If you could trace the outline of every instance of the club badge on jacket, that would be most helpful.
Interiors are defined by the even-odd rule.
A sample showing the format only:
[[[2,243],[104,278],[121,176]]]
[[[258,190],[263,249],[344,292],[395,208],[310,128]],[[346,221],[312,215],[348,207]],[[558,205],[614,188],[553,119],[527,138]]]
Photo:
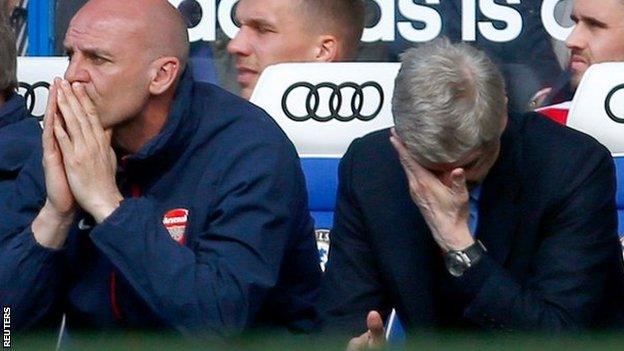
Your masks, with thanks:
[[[187,225],[188,215],[189,210],[181,208],[178,208],[167,211],[164,216],[162,221],[165,227],[168,231],[173,240],[177,241],[180,245],[184,245],[186,240],[185,233]]]

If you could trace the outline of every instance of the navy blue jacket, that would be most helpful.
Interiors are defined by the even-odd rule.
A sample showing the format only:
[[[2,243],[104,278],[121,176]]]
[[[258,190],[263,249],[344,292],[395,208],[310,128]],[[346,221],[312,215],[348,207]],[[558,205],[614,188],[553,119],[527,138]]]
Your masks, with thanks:
[[[624,303],[622,285],[624,278],[621,248],[616,231],[615,180],[613,161],[608,151],[587,135],[561,126],[536,114],[511,115],[502,139],[499,157],[482,184],[476,235],[489,252],[460,278],[453,278],[446,270],[442,254],[421,214],[409,195],[409,187],[398,157],[389,140],[389,130],[375,132],[353,142],[341,162],[335,222],[331,235],[331,247],[320,299],[327,331],[341,330],[355,336],[365,331],[366,315],[369,310],[387,311],[395,307],[405,328],[440,329],[469,328],[483,329],[555,331],[616,326]]]
[[[23,97],[14,92],[4,104],[0,106],[0,202],[3,202],[20,170],[34,151],[41,148],[41,128],[37,119],[31,116],[27,108]]]
[[[19,186],[3,207],[0,222],[0,304],[11,306],[12,326],[22,328],[60,321],[60,313],[66,313],[68,326],[94,329],[127,328],[173,329],[186,334],[232,335],[254,327],[286,327],[290,330],[306,331],[314,327],[316,319],[314,304],[320,280],[320,272],[302,171],[294,147],[272,119],[257,107],[212,85],[194,82],[188,70],[181,81],[167,122],[160,133],[135,154],[123,159],[117,178],[125,200],[103,223],[96,225],[84,212],[78,215],[62,250],[49,250],[37,244],[29,225],[44,203],[45,191],[40,156],[27,165],[18,179]],[[183,242],[174,240],[175,228],[166,229],[165,222],[170,226],[186,226]],[[176,209],[188,210],[188,218],[165,216]]]

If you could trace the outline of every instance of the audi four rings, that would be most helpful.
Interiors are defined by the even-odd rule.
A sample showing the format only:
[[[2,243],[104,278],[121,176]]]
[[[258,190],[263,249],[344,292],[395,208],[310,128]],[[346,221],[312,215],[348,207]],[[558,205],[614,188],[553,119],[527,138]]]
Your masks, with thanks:
[[[34,109],[36,105],[36,89],[45,89],[46,91],[45,97],[49,91],[50,83],[43,81],[39,81],[31,84],[24,82],[19,82],[17,86],[21,89],[25,89],[24,97],[26,101],[27,107],[30,113],[32,114]],[[38,118],[44,117],[42,115],[40,116],[34,116]]]
[[[325,82],[314,85],[308,82],[296,82],[286,89],[282,97],[281,105],[283,111],[287,117],[295,121],[302,122],[311,119],[320,122],[326,122],[334,119],[344,122],[351,121],[355,119],[363,121],[369,121],[373,119],[378,115],[382,108],[384,100],[384,95],[382,87],[376,82],[369,81],[362,84],[358,84],[353,82],[347,82],[337,85],[333,83]],[[300,116],[295,115],[290,109],[287,102],[293,91],[299,88],[303,88],[308,90],[305,102],[306,115]],[[328,105],[329,115],[323,116],[318,114],[321,103],[321,95],[318,93],[323,89],[330,89],[329,99],[322,101]],[[340,112],[344,99],[343,94],[349,90],[353,90],[350,101],[351,114],[347,115],[341,115]],[[378,104],[375,110],[370,114],[366,115],[362,114],[366,101],[376,98]]]
[[[613,111],[611,107],[611,101],[615,93],[623,89],[624,89],[624,84],[620,84],[613,88],[608,94],[605,100],[605,110],[608,116],[614,121],[618,123],[624,123],[624,118],[616,116]]]

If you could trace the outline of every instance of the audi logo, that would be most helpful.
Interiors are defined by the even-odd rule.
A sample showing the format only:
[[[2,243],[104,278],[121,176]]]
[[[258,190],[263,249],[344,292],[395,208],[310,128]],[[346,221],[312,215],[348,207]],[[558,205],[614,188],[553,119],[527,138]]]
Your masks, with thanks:
[[[608,93],[606,98],[605,101],[605,110],[608,116],[614,121],[618,123],[624,123],[624,117],[620,117],[616,116],[612,110],[611,105],[611,101],[615,93],[623,89],[624,89],[624,84],[620,84],[615,87]]]
[[[283,94],[281,103],[282,109],[286,116],[292,120],[302,122],[311,119],[320,122],[327,122],[333,119],[343,122],[347,122],[356,119],[363,121],[369,121],[375,118],[381,111],[384,101],[384,93],[382,87],[376,82],[369,81],[362,84],[347,82],[337,85],[333,83],[325,82],[316,85],[306,82],[298,82],[289,86]],[[293,107],[288,101],[296,100],[293,95],[301,96],[301,92],[305,93],[305,114],[296,114],[292,111]],[[350,101],[347,106],[343,108],[343,100],[349,100],[350,96]],[[368,101],[372,108],[366,105]],[[302,106],[298,106],[300,111]]]
[[[40,119],[43,117],[43,114],[39,115],[34,115],[34,111],[36,103],[38,97],[43,98],[47,98],[49,91],[50,83],[43,81],[39,81],[31,84],[24,82],[19,82],[18,86],[21,93],[24,89],[23,95],[26,101],[26,104],[29,111],[34,116]],[[38,88],[41,91],[37,92]]]

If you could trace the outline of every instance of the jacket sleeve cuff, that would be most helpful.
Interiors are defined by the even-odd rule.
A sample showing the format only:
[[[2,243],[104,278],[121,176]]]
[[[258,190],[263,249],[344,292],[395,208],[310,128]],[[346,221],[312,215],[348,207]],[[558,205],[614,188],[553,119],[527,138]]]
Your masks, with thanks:
[[[468,270],[465,274],[458,278],[458,281],[461,291],[470,302],[464,312],[464,317],[483,327],[495,329],[502,329],[506,327],[503,322],[506,319],[505,316],[498,315],[500,311],[507,311],[508,302],[508,298],[515,296],[517,285],[496,261],[486,254],[480,262]]]
[[[137,217],[133,210],[137,207],[135,206],[146,200],[139,198],[125,198],[119,205],[105,220],[96,227],[97,228],[101,226],[116,226],[123,225],[131,221],[133,217]]]
[[[46,259],[55,256],[64,252],[66,244],[65,244],[60,248],[56,249],[43,246],[38,242],[34,236],[34,233],[30,227],[29,227],[22,232],[22,233],[18,235],[18,238],[16,242],[16,247],[20,247],[27,250],[30,255],[40,256],[42,258]]]
[[[486,252],[478,263],[466,270],[464,274],[456,279],[456,283],[460,290],[459,293],[469,301],[471,301],[475,299],[488,279],[497,268],[497,264]]]

